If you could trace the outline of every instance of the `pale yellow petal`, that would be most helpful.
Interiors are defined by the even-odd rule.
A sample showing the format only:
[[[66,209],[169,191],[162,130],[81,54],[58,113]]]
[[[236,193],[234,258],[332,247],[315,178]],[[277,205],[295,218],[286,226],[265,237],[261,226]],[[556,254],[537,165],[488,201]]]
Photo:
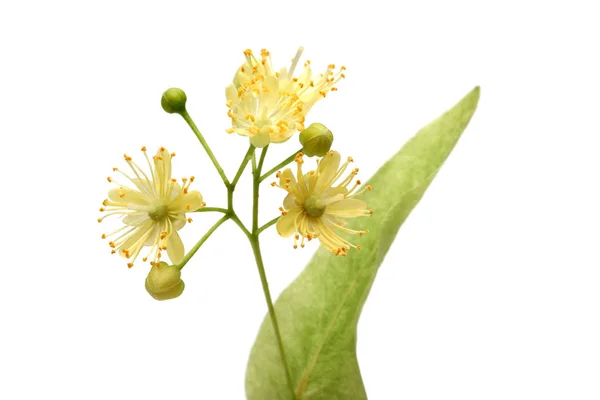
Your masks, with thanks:
[[[277,231],[281,237],[289,237],[296,232],[295,222],[296,218],[300,213],[302,209],[295,207],[287,211],[287,215],[282,215],[277,222],[276,227]]]
[[[184,256],[184,246],[182,241],[177,231],[173,231],[170,235],[168,239],[167,246],[167,253],[170,259],[173,264],[177,264],[181,262]]]
[[[187,205],[190,205],[191,210],[196,210],[202,207],[203,205],[203,198],[202,194],[198,191],[197,190],[193,190],[185,194],[183,198],[187,210]]]
[[[291,188],[296,186],[296,179],[294,175],[291,170],[291,169],[287,168],[280,174],[279,181],[280,186],[284,187],[285,188],[287,184]]]
[[[156,180],[155,184],[159,185],[164,190],[168,185],[171,179],[171,156],[169,152],[164,148],[162,148],[157,151],[156,157],[154,164],[154,175]]]
[[[151,200],[145,195],[133,189],[124,187],[122,188],[114,188],[109,191],[108,196],[110,200],[116,203],[127,204],[131,204],[131,203],[142,206],[146,206],[150,204]]]
[[[127,257],[127,253],[132,257],[136,251],[143,246],[147,238],[151,233],[154,226],[154,221],[148,220],[140,226],[131,234],[128,237],[125,241],[120,247],[122,249],[128,252],[118,252],[122,256]]]
[[[226,89],[226,98],[228,102],[232,102],[236,100],[237,98],[237,90],[234,85],[229,85]]]
[[[146,213],[141,213],[143,214],[138,214],[128,215],[123,218],[123,223],[127,225],[134,226],[140,226],[144,223],[150,219],[148,214]]]
[[[321,193],[331,186],[336,175],[338,170],[341,158],[340,154],[335,151],[331,151],[324,156],[320,161],[317,170],[319,175],[315,186],[315,190],[317,193]]]
[[[328,215],[336,216],[344,218],[348,218],[360,216],[364,216],[367,208],[367,203],[361,200],[357,199],[345,199],[334,203],[327,206],[325,212]]]
[[[284,198],[283,205],[284,209],[290,209],[295,206],[296,206],[296,198],[294,194],[290,193]]]
[[[186,214],[180,213],[182,214],[178,214],[175,218],[171,218],[172,227],[175,231],[179,230],[184,227],[187,221],[185,215]]]
[[[169,206],[169,211],[179,213],[192,212],[197,210],[203,206],[203,198],[200,192],[195,190],[193,190],[175,199]]]

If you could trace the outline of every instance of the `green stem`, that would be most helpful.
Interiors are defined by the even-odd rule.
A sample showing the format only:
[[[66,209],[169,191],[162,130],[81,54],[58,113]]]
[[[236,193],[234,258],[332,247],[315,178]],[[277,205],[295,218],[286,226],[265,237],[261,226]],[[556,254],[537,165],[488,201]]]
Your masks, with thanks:
[[[252,157],[255,147],[251,145],[250,146],[238,170],[231,184],[231,185],[234,189],[245,168],[248,162]]]
[[[246,236],[250,241],[251,239],[251,234],[235,213],[236,212],[232,212],[230,219],[235,222],[242,231]]]
[[[285,370],[286,378],[292,397],[295,400],[296,398],[290,372],[285,353],[278,322],[271,296],[262,258],[258,237],[253,234],[250,239],[260,277],[265,298],[268,308],[269,314],[277,341],[282,362]]]
[[[255,153],[253,153],[251,158],[252,164],[252,170],[253,172],[256,171],[257,167],[256,162],[256,158]]]
[[[262,171],[262,169],[266,154],[269,147],[268,145],[265,147],[264,147],[261,153],[260,159],[257,167],[258,171]]]
[[[297,155],[303,149],[299,150],[277,165],[264,174],[259,178],[259,182],[261,182],[275,172],[284,166],[288,165],[290,163],[295,159]]]
[[[222,168],[218,162],[215,157],[203,136],[195,124],[190,116],[187,111],[184,111],[180,114],[190,127],[197,137],[203,147],[207,153],[213,164],[217,170],[221,178],[226,186],[229,186],[229,182]]]
[[[197,213],[204,212],[220,212],[226,214],[229,212],[228,210],[224,208],[214,207],[203,207],[192,212],[199,212]]]
[[[225,215],[210,228],[206,233],[196,244],[185,256],[183,260],[176,266],[181,270],[193,256],[203,244],[221,224],[230,219],[230,215]]]
[[[258,206],[261,169],[267,149],[265,148],[262,152],[258,167],[253,162],[253,201],[252,224],[252,231],[249,238],[255,258],[261,281],[262,286],[270,317],[276,338],[282,362],[285,372],[287,383],[291,394],[291,398],[296,400],[293,382],[291,376],[289,366],[286,358],[285,351],[274,306],[270,292],[263,261],[258,237],[260,232],[258,226]]]
[[[280,216],[279,216],[277,217],[276,217],[262,226],[258,229],[257,234],[259,234],[263,232],[266,229],[275,224],[279,220]]]

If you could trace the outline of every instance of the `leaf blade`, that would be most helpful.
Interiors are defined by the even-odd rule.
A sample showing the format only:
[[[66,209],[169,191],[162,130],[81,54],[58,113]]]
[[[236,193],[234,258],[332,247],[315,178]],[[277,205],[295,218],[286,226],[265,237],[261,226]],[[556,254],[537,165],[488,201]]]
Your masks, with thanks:
[[[475,111],[479,98],[479,87],[476,87],[451,109],[422,129],[402,147],[400,151],[383,165],[367,183],[375,189],[363,197],[376,212],[370,220],[353,219],[349,227],[354,228],[368,224],[371,233],[362,238],[361,251],[349,252],[348,257],[336,257],[321,246],[297,279],[281,294],[275,305],[292,377],[296,384],[296,393],[299,400],[321,400],[350,399],[363,400],[367,398],[356,356],[356,331],[359,317],[379,267],[402,224],[416,205],[454,147]],[[289,393],[268,315],[263,322],[249,358],[246,379],[246,393],[249,400],[288,399]]]

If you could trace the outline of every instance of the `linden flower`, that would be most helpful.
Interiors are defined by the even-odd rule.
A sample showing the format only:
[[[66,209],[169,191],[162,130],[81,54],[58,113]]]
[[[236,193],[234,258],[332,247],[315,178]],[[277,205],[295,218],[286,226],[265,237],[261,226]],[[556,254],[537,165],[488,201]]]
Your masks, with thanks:
[[[269,52],[265,49],[261,50],[261,60],[256,59],[251,50],[244,51],[246,62],[238,69],[232,84],[226,88],[227,105],[229,109],[228,114],[232,121],[232,127],[226,132],[250,137],[251,143],[257,147],[264,147],[271,142],[278,143],[286,141],[297,131],[303,131],[305,116],[317,101],[325,97],[328,92],[338,90],[334,86],[340,79],[344,78],[343,67],[336,74],[334,65],[330,64],[323,74],[313,75],[309,60],[305,62],[304,69],[298,77],[293,76],[303,50],[301,46],[291,64],[289,71],[284,67],[279,73],[273,69]]]
[[[336,186],[332,186],[342,175],[353,160],[350,156],[340,168],[340,153],[331,150],[320,160],[316,171],[311,171],[306,174],[302,173],[303,154],[299,153],[296,157],[297,169],[297,179],[289,168],[276,174],[279,179],[279,183],[273,182],[271,186],[278,186],[288,192],[280,209],[282,215],[279,219],[276,226],[279,234],[284,237],[288,237],[294,234],[294,248],[297,248],[297,240],[302,236],[300,246],[304,247],[305,237],[309,241],[317,237],[321,244],[337,255],[346,255],[351,246],[359,250],[361,246],[350,243],[336,233],[336,230],[361,236],[369,230],[354,230],[346,228],[347,222],[343,219],[372,215],[373,211],[367,208],[367,204],[363,201],[355,198],[366,190],[372,190],[370,185],[354,192],[361,183],[358,179],[352,188],[347,188],[359,171],[357,167],[352,172]]]
[[[116,168],[112,170],[119,173],[128,181],[129,186],[115,181],[112,177],[107,178],[109,182],[115,183],[118,187],[110,190],[100,211],[108,213],[103,217],[98,219],[98,223],[110,215],[121,215],[124,226],[110,233],[101,235],[103,239],[113,237],[109,243],[113,253],[117,253],[131,261],[127,264],[130,269],[144,247],[150,247],[149,252],[143,257],[143,261],[150,259],[152,265],[156,264],[162,256],[162,251],[166,250],[171,262],[178,264],[184,258],[184,247],[178,232],[187,222],[192,222],[191,218],[186,218],[186,212],[194,211],[205,205],[199,191],[189,191],[190,184],[194,181],[194,177],[182,179],[182,186],[171,175],[171,160],[175,153],[169,153],[164,147],[160,148],[151,162],[146,152],[146,147],[141,147],[150,169],[150,177],[127,155],[123,156],[133,173],[133,177]]]

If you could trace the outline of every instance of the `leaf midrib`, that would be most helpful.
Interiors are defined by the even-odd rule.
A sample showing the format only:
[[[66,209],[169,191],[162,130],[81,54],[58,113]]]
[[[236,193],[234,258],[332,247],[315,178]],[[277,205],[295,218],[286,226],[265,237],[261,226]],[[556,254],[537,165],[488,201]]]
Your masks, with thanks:
[[[297,387],[296,394],[298,400],[301,400],[305,390],[308,385],[308,380],[312,371],[316,365],[321,352],[336,323],[345,303],[355,286],[358,279],[358,274],[351,283],[346,292],[343,298],[327,328],[322,341],[318,346],[316,353],[303,374]]]

